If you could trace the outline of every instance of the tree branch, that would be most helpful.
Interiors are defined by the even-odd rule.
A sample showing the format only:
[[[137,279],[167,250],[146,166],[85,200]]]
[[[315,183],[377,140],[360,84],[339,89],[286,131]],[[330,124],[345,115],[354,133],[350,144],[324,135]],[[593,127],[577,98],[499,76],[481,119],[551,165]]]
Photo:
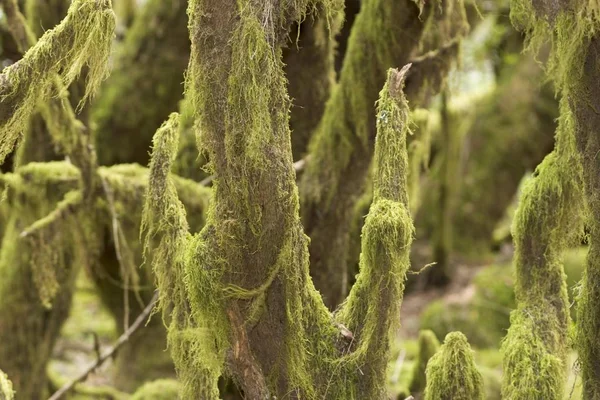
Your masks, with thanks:
[[[114,355],[120,347],[127,343],[131,336],[141,327],[143,322],[149,317],[158,299],[158,292],[156,292],[152,299],[142,312],[133,323],[117,340],[114,344],[100,355],[97,360],[88,367],[82,373],[55,392],[48,400],[56,400],[60,399],[70,391],[73,389],[76,384],[85,381],[90,374],[100,367],[103,363]]]

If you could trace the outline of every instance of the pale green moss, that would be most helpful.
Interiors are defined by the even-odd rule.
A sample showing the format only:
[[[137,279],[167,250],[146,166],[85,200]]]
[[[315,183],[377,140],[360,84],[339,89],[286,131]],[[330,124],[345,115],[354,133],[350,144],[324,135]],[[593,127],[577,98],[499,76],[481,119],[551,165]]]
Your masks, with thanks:
[[[38,102],[57,94],[53,92],[56,75],[60,76],[63,84],[67,86],[77,78],[84,67],[86,68],[86,89],[81,101],[81,105],[95,93],[107,73],[107,65],[115,23],[110,0],[76,0],[71,6],[67,16],[60,25],[49,31],[24,55],[22,60],[6,68],[2,73],[3,83],[0,89],[3,100],[0,110],[3,117],[0,123],[0,163],[10,153],[18,140]]]
[[[465,336],[459,332],[454,332],[447,335],[441,348],[429,361],[426,371],[427,384],[425,391],[425,400],[483,400],[484,394],[483,379],[475,364],[472,351]]]
[[[13,400],[14,398],[14,392],[12,386],[12,384],[5,373],[3,373],[0,369],[0,400]]]

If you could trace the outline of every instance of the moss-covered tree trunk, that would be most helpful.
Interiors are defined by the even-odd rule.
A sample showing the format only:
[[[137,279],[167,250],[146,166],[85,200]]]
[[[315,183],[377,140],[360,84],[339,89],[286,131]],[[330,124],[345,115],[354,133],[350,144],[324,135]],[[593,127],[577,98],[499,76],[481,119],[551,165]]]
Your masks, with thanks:
[[[0,368],[10,375],[19,399],[32,400],[43,398],[48,394],[46,367],[61,327],[68,315],[74,282],[80,267],[88,263],[89,257],[86,249],[93,249],[94,245],[85,239],[90,237],[89,227],[80,225],[81,214],[74,211],[75,199],[73,189],[77,187],[79,175],[76,169],[63,163],[51,164],[38,164],[34,163],[18,170],[18,174],[3,176],[4,183],[9,187],[8,201],[1,207],[10,207],[10,213],[1,247],[0,260],[0,273],[3,277],[0,284],[0,341]],[[50,223],[51,216],[56,216],[59,221]]]
[[[177,115],[155,135],[146,217],[148,251],[152,254],[161,292],[161,304],[170,323],[169,341],[183,387],[183,397],[218,398],[217,380],[223,374],[231,376],[247,398],[291,397],[341,399],[385,399],[385,372],[391,334],[397,324],[412,231],[406,195],[406,157],[407,105],[401,91],[405,73],[392,72],[379,104],[379,140],[376,153],[375,203],[365,225],[361,274],[344,308],[335,317],[330,314],[312,285],[308,272],[308,244],[300,223],[287,116],[289,107],[281,61],[281,47],[286,33],[279,28],[300,19],[309,5],[319,5],[331,15],[332,2],[298,2],[286,5],[272,2],[193,0],[190,7],[192,48],[189,81],[202,134],[202,147],[208,150],[215,173],[214,200],[205,226],[199,235],[191,236],[168,174],[177,146]]]

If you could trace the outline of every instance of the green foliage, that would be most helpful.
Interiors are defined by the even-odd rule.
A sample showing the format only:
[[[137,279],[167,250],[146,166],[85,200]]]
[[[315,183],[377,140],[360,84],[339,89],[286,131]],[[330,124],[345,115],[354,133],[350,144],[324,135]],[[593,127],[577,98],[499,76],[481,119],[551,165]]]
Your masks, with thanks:
[[[483,400],[484,394],[483,379],[475,364],[472,351],[465,336],[459,332],[452,332],[447,335],[441,348],[430,360],[427,366],[426,373],[427,384],[425,391],[425,400]]]
[[[80,104],[83,105],[87,99],[95,93],[107,73],[107,65],[115,23],[110,0],[76,0],[71,6],[67,16],[60,25],[49,31],[24,55],[22,60],[6,68],[2,74],[3,80],[0,90],[3,100],[1,107],[3,118],[0,122],[0,164],[5,159],[25,129],[31,115],[39,102],[57,94],[53,89],[57,74],[66,87],[79,76],[82,69],[86,67],[86,88]]]
[[[409,388],[411,393],[419,393],[423,392],[426,386],[426,368],[430,359],[440,348],[440,344],[434,332],[429,330],[422,330],[419,332],[418,345],[419,348],[416,362],[414,366],[412,377]]]

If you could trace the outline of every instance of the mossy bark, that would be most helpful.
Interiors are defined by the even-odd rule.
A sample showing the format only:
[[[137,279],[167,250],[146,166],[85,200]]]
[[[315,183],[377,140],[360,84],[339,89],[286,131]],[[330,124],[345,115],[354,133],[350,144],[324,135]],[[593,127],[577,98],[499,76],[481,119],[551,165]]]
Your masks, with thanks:
[[[354,23],[338,84],[326,106],[322,120],[309,145],[310,162],[302,177],[301,184],[303,225],[311,239],[310,252],[311,272],[316,286],[324,298],[327,305],[332,309],[341,303],[348,290],[348,282],[346,261],[349,239],[347,233],[350,227],[354,205],[363,190],[365,179],[372,156],[376,131],[374,109],[377,98],[377,89],[384,81],[387,68],[405,64],[417,46],[424,28],[418,7],[413,1],[393,1],[368,0],[363,3]]]
[[[586,222],[589,229],[589,248],[581,292],[579,296],[577,326],[576,347],[578,351],[582,374],[583,390],[583,400],[600,399],[600,342],[598,335],[600,328],[600,163],[597,156],[600,151],[600,118],[598,113],[599,109],[600,89],[597,84],[600,80],[600,72],[598,68],[600,61],[600,36],[595,36],[588,41],[584,43],[586,56],[582,65],[581,87],[586,88],[585,96],[579,97],[573,96],[568,99],[575,119],[575,135],[583,172],[583,186],[589,214]]]
[[[170,323],[169,340],[185,397],[217,398],[219,375],[231,375],[247,398],[288,397],[346,399],[385,398],[385,374],[390,337],[398,323],[398,312],[408,260],[408,250],[413,231],[407,207],[406,182],[406,140],[408,108],[402,93],[403,73],[390,73],[390,84],[383,89],[379,110],[380,144],[376,153],[378,179],[375,185],[376,201],[365,228],[364,255],[360,278],[343,310],[334,318],[327,310],[308,275],[308,242],[300,223],[287,115],[290,109],[281,62],[282,26],[301,19],[308,5],[321,5],[330,10],[333,4],[300,1],[289,4],[206,0],[195,0],[190,4],[192,49],[188,90],[193,90],[203,149],[207,149],[215,174],[214,198],[205,227],[196,237],[188,233],[182,207],[168,175],[178,146],[176,115],[155,136],[145,222],[149,255],[153,256],[161,297],[161,304]]]
[[[95,136],[95,143],[101,165],[109,165],[134,162],[147,166],[152,135],[170,113],[177,110],[178,102],[183,98],[183,88],[184,72],[188,62],[190,45],[188,36],[186,11],[187,1],[181,0],[166,1],[162,0],[150,0],[139,11],[123,42],[117,50],[111,75],[102,88],[101,92],[91,111],[91,118]]]

